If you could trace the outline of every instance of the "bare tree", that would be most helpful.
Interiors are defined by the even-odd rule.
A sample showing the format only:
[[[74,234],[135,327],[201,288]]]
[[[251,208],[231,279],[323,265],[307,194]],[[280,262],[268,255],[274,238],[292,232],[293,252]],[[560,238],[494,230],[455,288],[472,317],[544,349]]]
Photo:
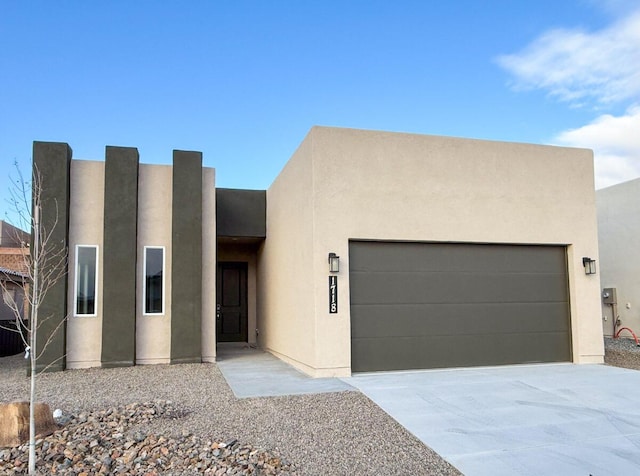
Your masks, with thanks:
[[[66,275],[68,252],[65,243],[56,242],[51,238],[58,223],[56,208],[55,219],[48,228],[41,222],[42,212],[42,178],[34,164],[31,183],[25,180],[16,162],[18,180],[13,181],[9,201],[16,227],[31,232],[31,243],[27,243],[23,240],[15,240],[20,243],[29,290],[26,294],[27,313],[24,309],[24,304],[15,299],[15,293],[10,292],[5,282],[1,283],[3,297],[8,307],[14,312],[17,327],[8,329],[19,333],[25,348],[25,358],[30,359],[29,434],[29,474],[36,474],[35,465],[36,461],[35,448],[36,424],[35,417],[37,362],[66,320],[66,315],[48,335],[38,337],[38,330],[52,315],[40,315],[40,306],[49,290]],[[57,360],[46,365],[42,372],[46,371]]]

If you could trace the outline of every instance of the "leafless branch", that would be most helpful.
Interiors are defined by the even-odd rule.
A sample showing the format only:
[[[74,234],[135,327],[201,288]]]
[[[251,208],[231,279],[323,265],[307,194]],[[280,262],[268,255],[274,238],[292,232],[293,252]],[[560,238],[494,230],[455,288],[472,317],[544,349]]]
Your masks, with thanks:
[[[37,375],[42,375],[40,374],[44,373],[50,368],[58,362],[66,357],[67,354],[65,353],[52,361],[39,371]]]
[[[49,345],[53,340],[55,336],[59,330],[68,318],[66,315],[65,318],[61,319],[56,326],[50,333],[47,339],[44,343],[40,345],[40,349],[39,353],[35,356],[36,360],[41,357],[46,350]],[[42,323],[48,320],[54,316],[50,315],[45,318],[46,319],[39,321]]]

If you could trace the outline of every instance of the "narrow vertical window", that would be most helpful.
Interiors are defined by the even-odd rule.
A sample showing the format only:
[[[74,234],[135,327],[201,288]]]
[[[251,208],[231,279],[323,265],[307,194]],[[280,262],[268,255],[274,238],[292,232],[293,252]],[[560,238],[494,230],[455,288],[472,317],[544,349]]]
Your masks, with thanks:
[[[165,264],[164,259],[164,247],[144,247],[144,314],[164,314],[164,281],[163,277]]]
[[[75,315],[92,316],[96,316],[97,278],[97,246],[89,246],[77,245],[76,250],[75,303]]]

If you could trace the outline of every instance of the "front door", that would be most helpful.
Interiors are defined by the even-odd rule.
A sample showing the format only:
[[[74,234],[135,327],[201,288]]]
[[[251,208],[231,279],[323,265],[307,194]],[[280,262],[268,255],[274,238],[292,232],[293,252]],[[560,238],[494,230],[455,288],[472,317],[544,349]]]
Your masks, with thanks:
[[[247,342],[248,331],[247,280],[247,262],[219,262],[217,270],[217,322],[216,329],[218,342]]]

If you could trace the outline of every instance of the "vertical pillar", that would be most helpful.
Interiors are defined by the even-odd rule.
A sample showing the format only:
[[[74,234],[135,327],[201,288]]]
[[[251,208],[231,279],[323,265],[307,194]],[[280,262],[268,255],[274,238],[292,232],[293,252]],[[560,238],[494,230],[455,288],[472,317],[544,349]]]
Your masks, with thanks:
[[[68,252],[69,201],[70,185],[70,170],[72,151],[67,143],[33,142],[33,166],[34,186],[39,181],[40,198],[42,206],[42,212],[40,219],[42,230],[50,234],[47,247],[44,251],[50,256],[58,252]],[[48,287],[39,307],[39,322],[37,330],[37,353],[43,352],[36,362],[37,370],[57,371],[65,369],[66,336],[67,302],[67,281],[64,277]],[[46,275],[50,270],[44,268],[41,274]],[[38,187],[34,187],[34,194]]]
[[[101,359],[102,367],[118,367],[135,365],[136,294],[137,227],[139,154],[136,148],[106,146],[105,172],[103,257],[103,306],[102,351]]]
[[[173,154],[172,244],[171,303],[171,363],[201,362],[202,257],[202,154],[198,152],[182,151],[175,150]]]
[[[217,256],[216,207],[215,170],[211,168],[203,168],[203,198],[202,221],[202,278],[203,282],[202,289],[202,324],[201,328],[202,356],[203,362],[216,362],[216,290]]]

